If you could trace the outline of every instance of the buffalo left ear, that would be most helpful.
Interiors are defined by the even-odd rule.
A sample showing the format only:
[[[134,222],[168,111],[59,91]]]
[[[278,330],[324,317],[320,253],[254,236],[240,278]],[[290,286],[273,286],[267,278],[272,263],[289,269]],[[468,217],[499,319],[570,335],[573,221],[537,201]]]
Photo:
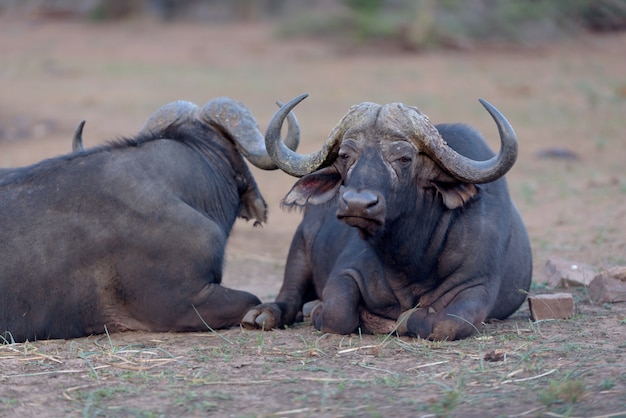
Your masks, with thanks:
[[[255,187],[250,187],[240,196],[241,202],[240,210],[237,217],[247,220],[254,220],[254,226],[259,226],[267,221],[267,205],[255,184]]]
[[[473,198],[478,193],[478,189],[474,184],[468,183],[452,183],[436,182],[435,187],[442,196],[444,205],[449,209],[455,209],[463,206]]]
[[[304,176],[297,181],[289,192],[281,202],[281,206],[289,208],[299,207],[303,207],[307,205],[315,205],[325,203],[332,199],[336,194],[342,182],[342,178],[334,167],[330,166],[319,170]]]

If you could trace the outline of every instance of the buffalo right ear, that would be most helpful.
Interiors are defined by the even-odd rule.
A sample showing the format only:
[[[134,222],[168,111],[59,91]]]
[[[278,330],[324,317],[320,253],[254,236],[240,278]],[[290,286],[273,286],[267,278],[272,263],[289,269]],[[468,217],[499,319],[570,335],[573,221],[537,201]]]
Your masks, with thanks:
[[[474,184],[466,183],[450,183],[438,182],[434,185],[441,195],[445,206],[449,209],[455,209],[463,206],[472,199],[475,197],[478,192],[478,188]]]
[[[342,182],[342,178],[335,168],[331,166],[319,170],[300,178],[281,202],[281,206],[290,209],[297,207],[301,208],[310,205],[316,205],[328,202],[335,196]]]

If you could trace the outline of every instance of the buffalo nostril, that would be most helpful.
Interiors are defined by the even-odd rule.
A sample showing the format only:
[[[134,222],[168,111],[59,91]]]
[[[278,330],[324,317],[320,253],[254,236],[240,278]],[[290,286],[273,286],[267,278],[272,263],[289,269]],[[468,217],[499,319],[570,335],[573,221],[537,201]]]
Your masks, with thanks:
[[[378,196],[372,192],[366,191],[347,190],[343,193],[342,197],[346,204],[351,207],[366,209],[376,206],[378,204],[379,200]]]

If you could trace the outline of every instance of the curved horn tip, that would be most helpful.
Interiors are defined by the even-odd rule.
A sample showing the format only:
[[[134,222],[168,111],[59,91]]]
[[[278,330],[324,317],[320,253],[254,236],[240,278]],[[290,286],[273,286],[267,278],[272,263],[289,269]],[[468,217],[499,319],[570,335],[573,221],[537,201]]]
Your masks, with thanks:
[[[477,99],[485,109],[492,115],[497,115],[502,118],[504,119],[504,117],[500,111],[493,105],[486,100],[482,98]]]
[[[298,96],[291,100],[290,101],[290,102],[294,100],[296,105],[309,96],[308,92]],[[279,108],[285,105],[285,103],[279,100],[278,100],[275,102]]]
[[[86,120],[81,120],[77,125],[75,129],[74,138],[78,138],[83,139],[79,137],[83,136],[82,135],[84,127],[86,123]]]
[[[294,107],[310,95],[308,93],[304,93],[292,99],[288,102],[287,101],[287,105],[291,105]],[[279,103],[281,102],[277,102],[277,104]]]
[[[479,101],[492,117],[496,122],[499,127],[502,131],[500,133],[505,132],[515,140],[517,139],[516,135],[513,128],[507,118],[494,106],[484,99],[480,98]]]
[[[72,142],[72,151],[80,151],[84,150],[83,140],[82,136],[83,132],[84,125],[85,127],[86,120],[81,120],[76,127]]]

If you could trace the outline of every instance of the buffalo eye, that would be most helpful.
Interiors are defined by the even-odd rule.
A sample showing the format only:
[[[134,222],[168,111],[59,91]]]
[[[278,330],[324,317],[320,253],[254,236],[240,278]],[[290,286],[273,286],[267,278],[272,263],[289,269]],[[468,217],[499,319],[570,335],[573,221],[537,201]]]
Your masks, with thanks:
[[[406,154],[402,155],[398,155],[393,159],[392,166],[395,172],[398,177],[402,177],[407,174],[410,169],[412,165],[413,159],[411,155]]]
[[[339,150],[338,149],[337,159],[340,165],[342,165],[345,170],[353,163],[357,156],[357,145],[353,139],[344,139],[343,143]]]
[[[338,155],[338,158],[340,162],[343,166],[346,166],[350,164],[351,158],[351,153],[344,151],[340,151]]]
[[[403,155],[401,156],[400,156],[395,159],[395,163],[404,168],[405,167],[409,166],[412,163],[413,159],[411,156],[407,155]]]

